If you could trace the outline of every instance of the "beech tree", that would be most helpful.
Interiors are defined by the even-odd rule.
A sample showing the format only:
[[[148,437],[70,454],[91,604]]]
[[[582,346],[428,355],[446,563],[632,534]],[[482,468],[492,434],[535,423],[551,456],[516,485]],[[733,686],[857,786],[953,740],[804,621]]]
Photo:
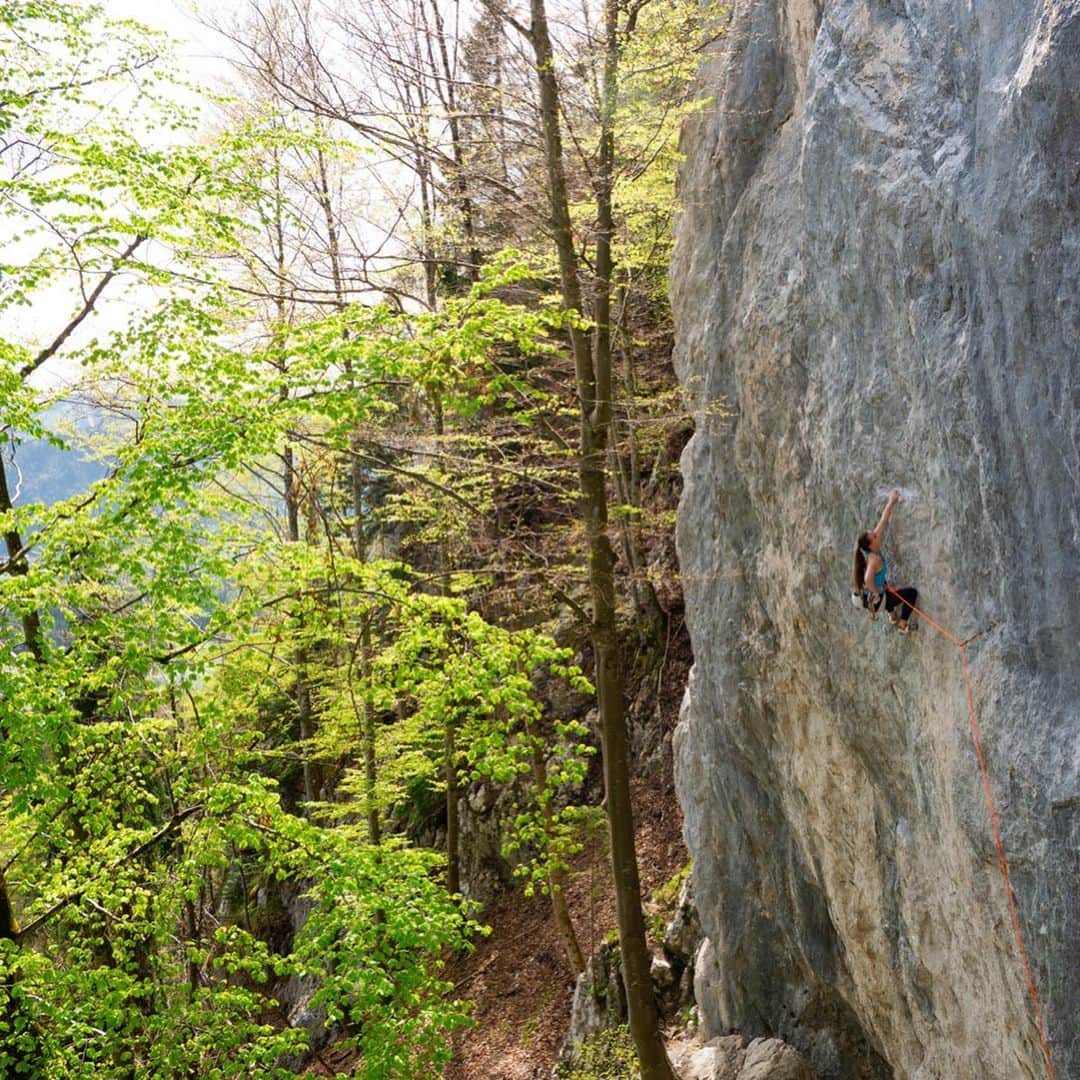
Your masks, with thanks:
[[[250,879],[324,880],[333,870],[339,899],[360,880],[379,890],[386,882],[352,866],[348,837],[301,822],[283,808],[260,682],[237,682],[230,658],[266,656],[257,634],[281,602],[264,570],[281,563],[275,542],[252,528],[252,504],[222,480],[270,457],[297,423],[297,385],[318,398],[319,414],[355,416],[374,399],[341,373],[341,321],[251,350],[237,345],[235,329],[254,317],[236,299],[244,293],[214,271],[223,254],[244,246],[245,223],[229,208],[260,203],[269,177],[251,164],[268,158],[250,131],[225,133],[211,144],[156,147],[134,118],[161,132],[182,118],[142,97],[113,99],[154,56],[135,27],[106,24],[94,8],[9,4],[3,7],[3,54],[34,59],[5,67],[2,90],[6,172],[0,185],[4,217],[20,235],[4,274],[3,312],[72,280],[72,315],[38,345],[15,325],[3,338],[0,411],[9,447],[36,437],[67,449],[80,440],[50,431],[31,377],[56,357],[82,364],[94,408],[108,419],[88,451],[101,456],[103,477],[83,492],[52,504],[25,494],[35,480],[2,461],[7,499],[0,512],[7,551],[0,591],[6,633],[0,639],[0,840],[7,877],[0,997],[0,1068],[27,1076],[96,1075],[251,1075],[303,1046],[306,1034],[264,1018],[273,1001],[259,984],[311,965],[302,948],[276,955],[259,936],[248,889]],[[441,951],[462,946],[470,929],[454,902],[431,892],[431,860],[388,854],[380,864],[406,909],[433,913],[430,931],[384,926],[393,972],[377,956],[339,985],[325,969],[326,989],[357,1020],[402,1009],[430,1034],[433,1055],[463,1015],[436,977]],[[142,312],[88,340],[83,325],[122,286],[154,286]],[[405,1076],[414,1071],[401,1024],[381,1045],[397,1064],[390,1070],[370,1047],[372,1074]],[[306,638],[290,629],[281,649],[292,656]],[[275,350],[288,351],[292,364],[274,367]],[[309,557],[303,546],[285,545],[295,558]],[[105,102],[81,96],[100,89]]]
[[[572,198],[563,146],[563,117],[558,65],[544,0],[530,0],[527,25],[491,1],[485,6],[516,29],[533,47],[551,216],[550,227],[557,254],[562,307],[570,316],[568,331],[573,355],[579,414],[579,477],[582,513],[588,543],[592,638],[601,724],[605,787],[619,926],[622,965],[626,986],[630,1025],[644,1077],[667,1079],[673,1076],[660,1035],[658,1014],[652,990],[635,848],[629,777],[623,673],[616,620],[615,559],[608,533],[609,514],[607,464],[614,426],[613,318],[616,162],[616,129],[622,37],[629,37],[646,4],[632,5],[620,34],[620,6],[613,0],[604,0],[598,49],[596,154],[591,163],[591,183],[595,205],[595,254],[590,277],[583,265],[572,212]],[[646,616],[658,623],[663,617],[649,582],[638,579],[635,590]],[[631,530],[624,529],[631,568],[640,568],[640,556]],[[616,489],[628,490],[627,478],[616,457]]]

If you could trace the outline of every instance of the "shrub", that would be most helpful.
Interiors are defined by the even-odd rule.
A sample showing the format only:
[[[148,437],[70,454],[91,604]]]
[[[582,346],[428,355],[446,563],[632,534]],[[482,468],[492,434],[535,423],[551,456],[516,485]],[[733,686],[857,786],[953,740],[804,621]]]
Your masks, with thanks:
[[[575,1045],[573,1061],[569,1063],[560,1063],[556,1068],[555,1074],[558,1080],[640,1080],[641,1075],[634,1046],[628,1027],[624,1025],[603,1031]]]

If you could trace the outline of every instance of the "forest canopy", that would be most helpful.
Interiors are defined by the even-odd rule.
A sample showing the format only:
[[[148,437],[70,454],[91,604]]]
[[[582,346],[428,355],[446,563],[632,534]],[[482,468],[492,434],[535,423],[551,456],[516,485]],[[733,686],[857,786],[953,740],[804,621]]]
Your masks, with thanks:
[[[0,1072],[29,1076],[292,1076],[328,1034],[357,1050],[357,1076],[438,1076],[471,1009],[444,979],[446,958],[469,948],[483,921],[461,877],[460,801],[469,784],[492,783],[507,793],[504,858],[551,899],[570,970],[584,965],[563,887],[590,820],[582,801],[599,742],[583,718],[598,691],[606,792],[618,810],[625,674],[661,666],[679,591],[668,544],[685,416],[672,391],[666,286],[679,121],[694,108],[692,73],[718,13],[655,0],[547,11],[408,0],[323,5],[251,0],[215,23],[232,66],[230,86],[187,87],[163,36],[88,3],[0,0],[0,748]],[[304,1024],[280,1003],[288,984],[308,986]],[[619,927],[630,958],[641,904]]]

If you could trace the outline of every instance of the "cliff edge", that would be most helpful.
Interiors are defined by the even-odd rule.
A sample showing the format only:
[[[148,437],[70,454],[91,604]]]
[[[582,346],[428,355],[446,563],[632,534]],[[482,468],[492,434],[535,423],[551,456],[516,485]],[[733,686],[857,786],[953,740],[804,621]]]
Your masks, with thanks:
[[[1047,1076],[993,842],[956,648],[926,624],[909,640],[852,608],[847,597],[855,535],[875,523],[889,488],[903,491],[886,544],[893,582],[918,586],[927,613],[966,640],[989,778],[1058,1076],[1080,1076],[1080,610],[1075,588],[1080,546],[1080,10],[1077,0],[931,4],[920,0],[734,0],[726,34],[706,60],[701,78],[711,105],[687,127],[673,287],[679,375],[700,419],[686,454],[678,539],[695,663],[676,739],[677,780],[705,942],[695,975],[706,1034],[779,1034],[805,1051],[821,1077],[1016,1078]]]

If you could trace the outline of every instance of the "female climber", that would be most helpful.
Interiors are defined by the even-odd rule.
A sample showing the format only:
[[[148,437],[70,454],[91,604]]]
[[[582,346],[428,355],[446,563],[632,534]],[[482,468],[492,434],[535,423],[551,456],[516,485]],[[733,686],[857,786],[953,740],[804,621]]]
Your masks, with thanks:
[[[852,578],[852,600],[854,605],[864,607],[874,619],[883,602],[890,621],[901,634],[908,634],[913,629],[910,620],[918,595],[916,588],[893,589],[887,585],[887,565],[882,552],[883,537],[894,507],[901,497],[899,491],[893,490],[890,494],[877,526],[860,534],[855,551]]]

